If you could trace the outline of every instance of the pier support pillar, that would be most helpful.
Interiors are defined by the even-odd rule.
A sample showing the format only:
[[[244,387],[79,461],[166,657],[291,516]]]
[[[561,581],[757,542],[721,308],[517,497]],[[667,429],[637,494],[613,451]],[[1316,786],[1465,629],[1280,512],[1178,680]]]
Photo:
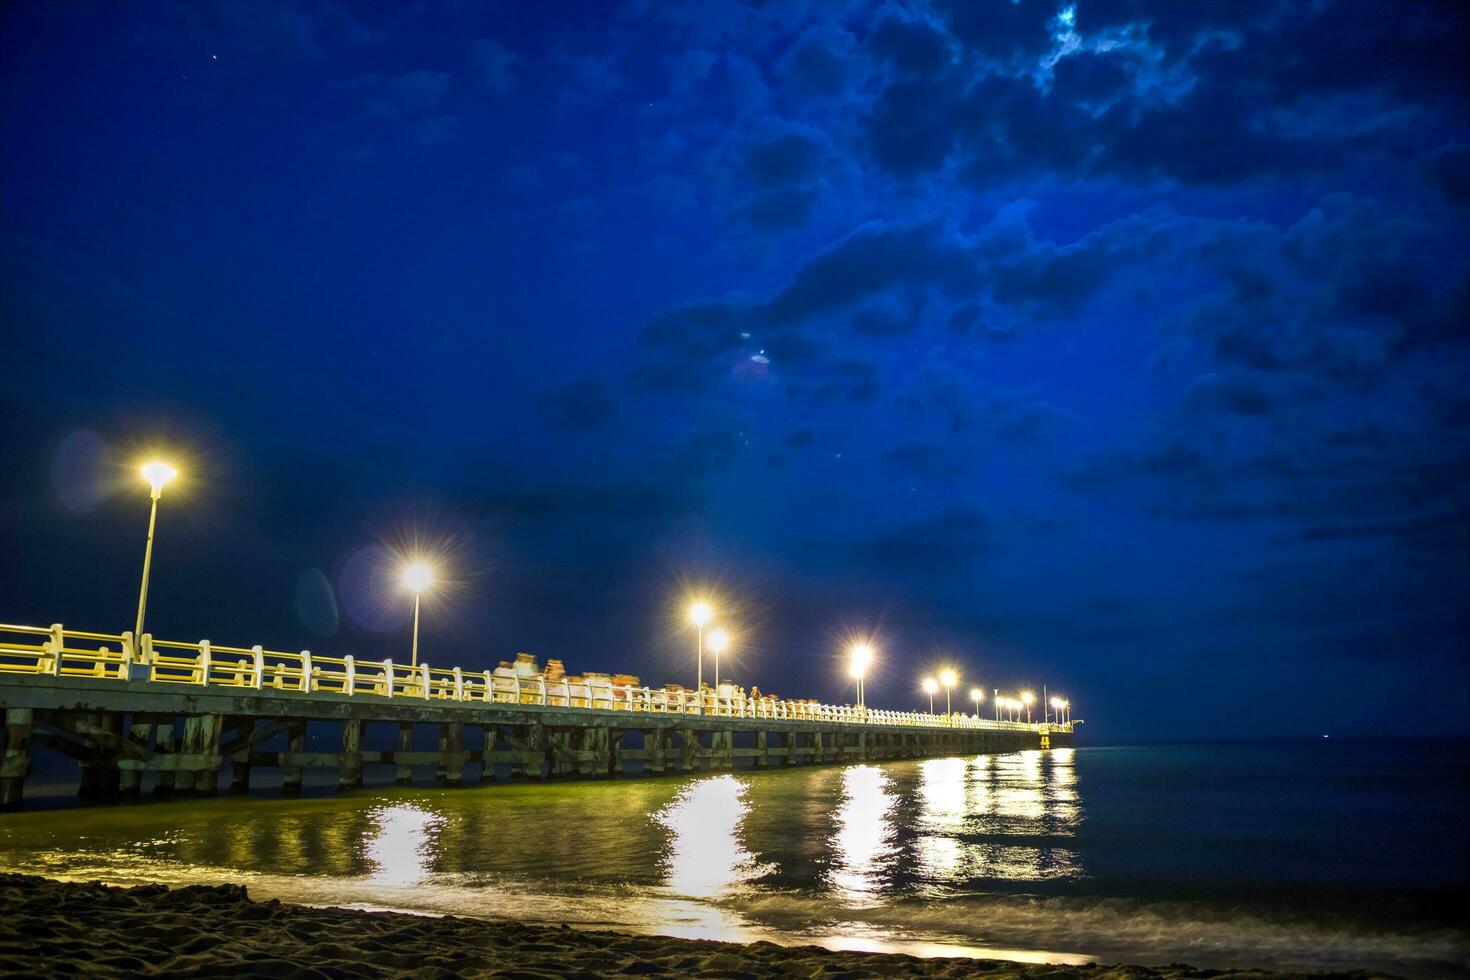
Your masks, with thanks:
[[[289,757],[297,757],[305,752],[307,721],[302,719],[287,722],[288,746],[287,752]],[[297,758],[288,758],[287,764],[283,766],[283,792],[289,795],[300,794],[303,782],[303,770]]]
[[[643,765],[644,774],[661,775],[666,771],[667,759],[668,733],[661,728],[642,732],[645,758]]]
[[[3,758],[0,762],[0,809],[9,810],[19,809],[23,801],[24,785],[29,763],[28,748],[32,723],[32,710],[28,708],[10,708],[5,711],[5,746]]]
[[[463,725],[459,721],[441,724],[438,743],[439,753],[436,775],[436,783],[441,786],[457,787],[462,785],[464,760],[462,748],[462,739]]]
[[[250,753],[249,746],[256,722],[252,719],[246,718],[238,721],[235,725],[235,737],[240,744],[244,744],[246,748],[234,752],[231,756],[231,769],[230,792],[234,794],[248,793],[251,775]]]
[[[128,798],[136,798],[141,795],[143,769],[141,764],[135,763],[121,770],[119,781],[119,790],[121,795]],[[153,726],[151,716],[143,714],[134,714],[129,729],[128,738],[133,744],[147,748]]]
[[[718,730],[711,733],[711,744],[709,768],[717,770],[728,770],[734,768],[733,730]]]
[[[757,754],[755,758],[755,764],[757,768],[764,769],[768,767],[769,763],[769,751],[767,742],[768,734],[766,731],[762,730],[756,733],[756,744]]]
[[[189,794],[194,788],[198,766],[197,757],[200,753],[202,716],[191,715],[184,717],[182,739],[179,754],[179,767],[176,771],[175,789],[180,793]]]
[[[783,766],[793,766],[797,764],[798,732],[781,732],[780,738],[784,753]]]
[[[679,757],[679,769],[684,772],[691,772],[694,768],[699,746],[698,737],[692,729],[685,728],[679,730],[681,742]]]
[[[171,715],[164,715],[156,723],[155,747],[156,756],[161,764],[153,790],[153,795],[157,798],[167,798],[173,794],[176,782],[176,772],[172,767],[175,760],[177,740],[176,719]]]
[[[212,796],[217,792],[220,767],[222,763],[219,753],[222,717],[217,715],[202,715],[188,720],[194,722],[192,745],[188,738],[189,729],[186,722],[186,737],[185,752],[195,756],[192,790],[196,796]]]
[[[339,759],[339,789],[354,789],[362,786],[362,760],[361,745],[363,722],[359,720],[346,720],[343,726],[341,753]]]
[[[620,729],[608,729],[607,733],[609,760],[609,774],[615,776],[622,776],[624,772],[624,748],[623,743],[627,733]]]
[[[413,742],[413,723],[400,722],[397,729],[395,785],[402,786],[412,786],[412,768],[407,762],[403,761],[412,750]]]

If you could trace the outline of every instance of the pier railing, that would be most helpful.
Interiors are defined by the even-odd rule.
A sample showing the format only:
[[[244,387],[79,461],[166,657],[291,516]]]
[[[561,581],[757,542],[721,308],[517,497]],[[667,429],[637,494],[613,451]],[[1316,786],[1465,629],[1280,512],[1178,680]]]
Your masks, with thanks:
[[[991,720],[960,714],[948,715],[895,711],[707,689],[701,692],[612,683],[606,676],[549,679],[543,674],[524,675],[511,668],[480,670],[402,664],[392,661],[323,656],[306,650],[290,652],[216,645],[205,639],[196,643],[156,640],[146,632],[136,644],[132,633],[108,634],[65,629],[61,624],[43,627],[0,624],[0,678],[6,674],[45,675],[263,691],[321,692],[355,697],[530,705],[739,718],[762,718],[904,726],[1036,731],[1069,730],[1071,726]]]

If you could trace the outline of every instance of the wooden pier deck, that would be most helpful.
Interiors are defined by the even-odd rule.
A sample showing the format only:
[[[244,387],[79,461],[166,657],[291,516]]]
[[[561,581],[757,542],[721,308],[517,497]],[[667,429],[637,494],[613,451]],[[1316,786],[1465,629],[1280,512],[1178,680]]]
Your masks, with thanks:
[[[728,688],[698,692],[612,684],[604,675],[554,679],[506,669],[471,671],[242,648],[132,640],[131,634],[86,633],[52,628],[0,626],[0,704],[5,721],[0,773],[0,808],[19,808],[34,748],[45,747],[76,761],[80,768],[79,795],[90,800],[142,795],[146,778],[154,795],[216,793],[226,767],[233,791],[245,791],[258,768],[279,769],[286,792],[300,791],[306,768],[333,768],[342,789],[361,787],[365,766],[392,766],[397,783],[409,784],[417,768],[432,769],[439,785],[460,785],[468,768],[479,768],[479,779],[594,777],[786,766],[1016,750],[1070,744],[1072,724],[1032,724],[781,700]],[[309,733],[332,742],[332,751],[309,750]],[[427,726],[435,736],[433,749],[419,746]]]

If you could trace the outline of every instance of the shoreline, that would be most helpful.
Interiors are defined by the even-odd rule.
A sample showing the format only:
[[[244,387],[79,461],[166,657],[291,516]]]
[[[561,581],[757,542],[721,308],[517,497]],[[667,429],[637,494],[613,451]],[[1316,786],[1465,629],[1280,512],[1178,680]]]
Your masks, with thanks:
[[[244,885],[138,886],[130,888],[60,881],[31,875],[0,873],[0,900],[6,912],[0,924],[0,973],[42,975],[60,972],[108,977],[158,972],[182,976],[292,977],[297,976],[478,976],[535,977],[656,975],[726,977],[805,976],[915,976],[1077,980],[1188,980],[1230,977],[1362,980],[1386,975],[1370,971],[1294,973],[1256,969],[1198,969],[1182,964],[1147,967],[1125,964],[1042,964],[964,957],[919,957],[903,953],[838,951],[819,946],[784,946],[769,942],[733,943],[445,916],[308,906],[250,899]]]

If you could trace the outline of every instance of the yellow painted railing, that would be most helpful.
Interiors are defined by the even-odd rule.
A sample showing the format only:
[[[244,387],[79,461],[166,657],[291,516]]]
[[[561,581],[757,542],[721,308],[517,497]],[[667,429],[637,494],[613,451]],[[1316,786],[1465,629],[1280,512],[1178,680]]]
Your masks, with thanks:
[[[548,679],[544,673],[520,674],[512,667],[477,671],[341,657],[329,657],[305,651],[291,652],[214,645],[206,639],[195,643],[156,640],[146,633],[136,645],[131,633],[105,634],[70,630],[57,623],[48,628],[0,624],[0,678],[7,674],[50,675],[268,691],[321,692],[340,695],[481,703],[521,704],[620,711],[672,713],[739,718],[765,718],[906,726],[1029,731],[1071,731],[1071,725],[995,721],[961,714],[951,716],[877,709],[750,695],[736,689],[690,691],[615,684],[607,677]]]

